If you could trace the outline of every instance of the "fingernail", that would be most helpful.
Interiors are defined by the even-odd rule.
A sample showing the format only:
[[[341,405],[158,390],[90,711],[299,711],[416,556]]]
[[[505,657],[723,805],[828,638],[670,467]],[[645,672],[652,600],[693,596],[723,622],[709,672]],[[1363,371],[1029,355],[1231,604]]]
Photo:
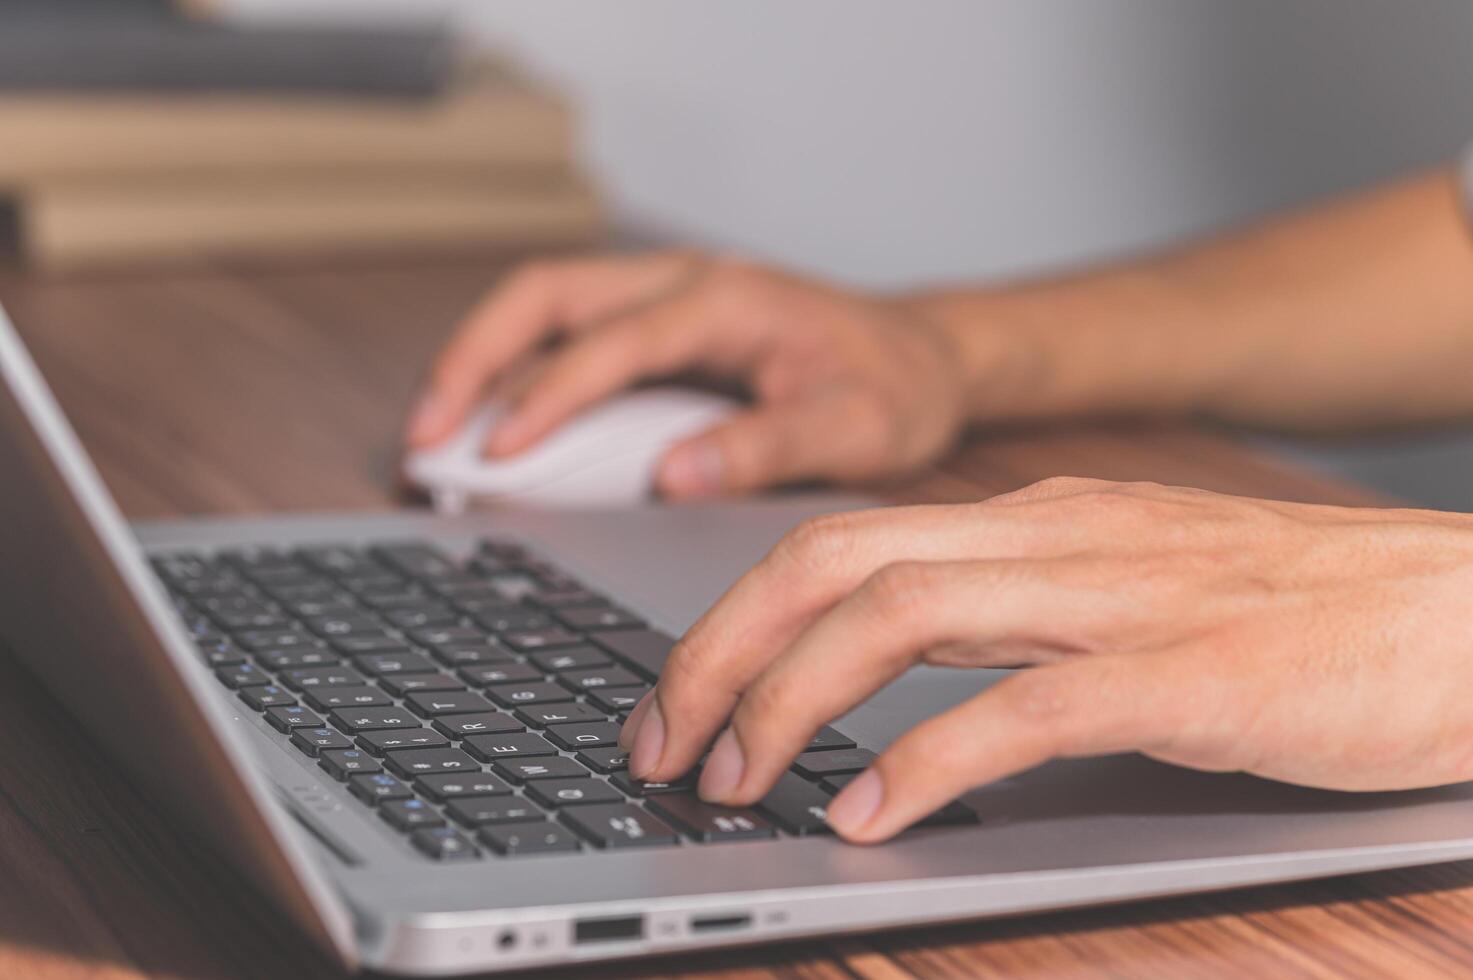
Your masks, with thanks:
[[[618,739],[619,746],[627,752],[633,748],[635,737],[654,696],[653,690],[644,695],[631,711],[621,727]]]
[[[422,397],[412,412],[406,436],[410,442],[418,444],[428,440],[442,427],[446,420],[446,406],[442,399],[432,393]]]
[[[847,835],[862,829],[878,812],[883,801],[884,793],[883,781],[877,771],[872,768],[865,771],[840,792],[826,809],[826,821],[839,833]]]
[[[658,767],[663,750],[665,741],[665,728],[658,700],[653,700],[635,735],[633,748],[630,754],[629,771],[636,778],[644,778]]]
[[[513,451],[525,442],[529,427],[525,418],[519,414],[511,414],[502,419],[492,428],[487,444],[487,449],[491,455],[501,455]]]
[[[709,441],[698,441],[674,450],[665,461],[661,469],[662,490],[677,495],[693,495],[714,493],[723,487],[725,468],[724,460],[718,447]]]
[[[699,795],[710,802],[721,802],[728,798],[741,782],[744,772],[744,759],[741,746],[733,730],[728,727],[716,741],[706,761],[699,783]]]

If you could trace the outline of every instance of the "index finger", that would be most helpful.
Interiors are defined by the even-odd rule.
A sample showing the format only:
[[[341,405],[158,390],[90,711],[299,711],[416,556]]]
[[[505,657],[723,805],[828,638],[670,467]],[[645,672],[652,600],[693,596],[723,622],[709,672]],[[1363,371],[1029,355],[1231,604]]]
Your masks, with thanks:
[[[530,264],[516,271],[475,308],[438,356],[405,438],[412,445],[429,445],[446,437],[464,422],[489,380],[558,329],[575,329],[646,301],[677,284],[695,263],[694,257],[673,252],[624,257],[609,257]]]

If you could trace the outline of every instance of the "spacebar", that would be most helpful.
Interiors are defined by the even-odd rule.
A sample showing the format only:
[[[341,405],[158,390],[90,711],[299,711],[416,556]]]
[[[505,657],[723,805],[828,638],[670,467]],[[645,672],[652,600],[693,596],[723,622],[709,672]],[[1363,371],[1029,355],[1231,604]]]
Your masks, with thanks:
[[[588,633],[589,638],[624,664],[652,683],[656,680],[676,639],[668,634],[654,630],[613,630]]]

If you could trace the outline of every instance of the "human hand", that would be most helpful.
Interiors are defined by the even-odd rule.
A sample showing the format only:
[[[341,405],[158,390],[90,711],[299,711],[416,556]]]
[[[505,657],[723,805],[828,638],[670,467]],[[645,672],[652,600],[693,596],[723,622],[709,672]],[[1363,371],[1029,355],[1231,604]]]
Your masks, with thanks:
[[[971,788],[1056,758],[1136,751],[1162,761],[1208,771],[1239,771],[1320,788],[1384,791],[1473,779],[1473,517],[1424,511],[1354,509],[1263,501],[1153,485],[1058,478],[978,504],[884,509],[825,517],[800,526],[730,590],[677,644],[654,691],[636,708],[622,732],[633,775],[667,781],[690,769],[718,733],[698,786],[707,800],[741,806],[760,800],[818,730],[918,663],[962,668],[1033,664],[907,732],[834,799],[827,813],[838,833],[855,842],[881,842]]]
[[[642,379],[694,370],[744,383],[755,400],[751,409],[672,448],[661,464],[656,484],[667,497],[689,497],[739,491],[806,478],[865,479],[923,466],[950,445],[964,421],[962,370],[944,332],[902,304],[874,300],[755,266],[682,253],[542,263],[525,267],[489,296],[440,355],[406,437],[413,447],[436,443],[458,428],[492,381],[512,370],[552,335],[567,340],[523,381],[511,414],[489,435],[488,454],[513,455],[539,440],[578,411]]]

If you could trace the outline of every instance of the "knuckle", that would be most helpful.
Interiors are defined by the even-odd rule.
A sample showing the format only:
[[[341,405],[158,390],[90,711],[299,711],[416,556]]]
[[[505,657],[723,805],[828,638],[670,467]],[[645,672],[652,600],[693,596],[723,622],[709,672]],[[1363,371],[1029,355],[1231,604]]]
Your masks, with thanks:
[[[1074,709],[1074,686],[1057,671],[1046,668],[1035,668],[1014,675],[999,683],[993,690],[1001,706],[1016,722],[1046,731],[1061,729],[1064,721]]]
[[[904,561],[887,565],[871,575],[863,587],[862,596],[864,603],[883,619],[892,620],[918,611],[934,600],[937,572],[934,567],[923,562]]]
[[[660,674],[659,685],[663,693],[675,692],[677,695],[691,685],[700,683],[706,679],[709,665],[708,649],[699,632],[694,631],[678,641],[669,654]]]
[[[742,730],[743,734],[760,733],[768,727],[771,719],[789,720],[795,716],[794,706],[801,703],[801,699],[795,699],[791,685],[779,679],[764,677],[753,684],[743,695],[734,717],[734,723]]]
[[[838,513],[807,519],[785,535],[774,550],[774,555],[779,561],[807,572],[827,572],[845,566],[852,557],[858,520],[847,513]]]

